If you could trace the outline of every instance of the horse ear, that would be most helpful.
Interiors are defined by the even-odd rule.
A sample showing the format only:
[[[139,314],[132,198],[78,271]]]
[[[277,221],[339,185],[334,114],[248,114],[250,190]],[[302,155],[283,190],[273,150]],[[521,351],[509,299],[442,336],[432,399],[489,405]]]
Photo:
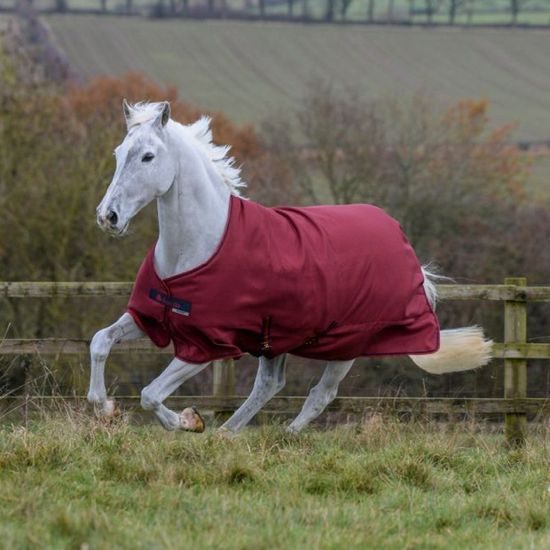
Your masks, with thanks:
[[[129,104],[126,99],[127,98],[124,98],[122,103],[124,116],[127,124],[129,120],[131,115],[131,109]]]
[[[170,103],[167,101],[163,102],[163,107],[162,112],[160,116],[160,123],[162,127],[166,126],[166,125],[170,119],[171,111]]]

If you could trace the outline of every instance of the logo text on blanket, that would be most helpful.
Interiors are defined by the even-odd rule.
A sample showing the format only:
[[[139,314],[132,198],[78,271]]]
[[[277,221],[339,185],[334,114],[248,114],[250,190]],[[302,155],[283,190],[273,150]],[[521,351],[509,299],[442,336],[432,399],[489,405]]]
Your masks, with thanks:
[[[149,298],[168,307],[170,307],[173,312],[186,316],[189,316],[191,312],[191,302],[175,298],[159,291],[159,290],[150,287],[149,294]]]

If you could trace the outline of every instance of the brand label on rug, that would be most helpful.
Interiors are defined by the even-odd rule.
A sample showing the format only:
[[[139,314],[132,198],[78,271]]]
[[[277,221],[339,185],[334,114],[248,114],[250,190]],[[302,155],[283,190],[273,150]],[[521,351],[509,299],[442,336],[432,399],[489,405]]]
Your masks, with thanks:
[[[170,308],[174,312],[182,315],[189,316],[191,312],[191,302],[173,297],[153,288],[149,289],[149,298]]]

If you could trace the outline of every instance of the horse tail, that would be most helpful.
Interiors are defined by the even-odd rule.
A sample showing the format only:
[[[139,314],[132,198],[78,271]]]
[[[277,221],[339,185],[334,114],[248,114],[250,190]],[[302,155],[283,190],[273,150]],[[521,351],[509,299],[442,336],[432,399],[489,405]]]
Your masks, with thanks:
[[[470,370],[486,365],[492,358],[493,341],[484,337],[483,328],[476,326],[472,326],[455,329],[440,331],[440,347],[438,351],[432,354],[424,355],[410,355],[411,358],[416,365],[432,374],[440,374]],[[437,300],[437,291],[434,280],[444,279],[444,277],[437,275],[423,268],[424,280],[424,288],[428,299],[434,310]]]

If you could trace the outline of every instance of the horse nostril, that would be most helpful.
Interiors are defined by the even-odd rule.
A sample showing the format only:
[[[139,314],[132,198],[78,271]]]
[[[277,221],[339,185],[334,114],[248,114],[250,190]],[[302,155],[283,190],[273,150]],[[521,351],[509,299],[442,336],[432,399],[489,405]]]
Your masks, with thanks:
[[[107,220],[111,226],[116,226],[118,219],[116,212],[110,210],[106,217]]]

